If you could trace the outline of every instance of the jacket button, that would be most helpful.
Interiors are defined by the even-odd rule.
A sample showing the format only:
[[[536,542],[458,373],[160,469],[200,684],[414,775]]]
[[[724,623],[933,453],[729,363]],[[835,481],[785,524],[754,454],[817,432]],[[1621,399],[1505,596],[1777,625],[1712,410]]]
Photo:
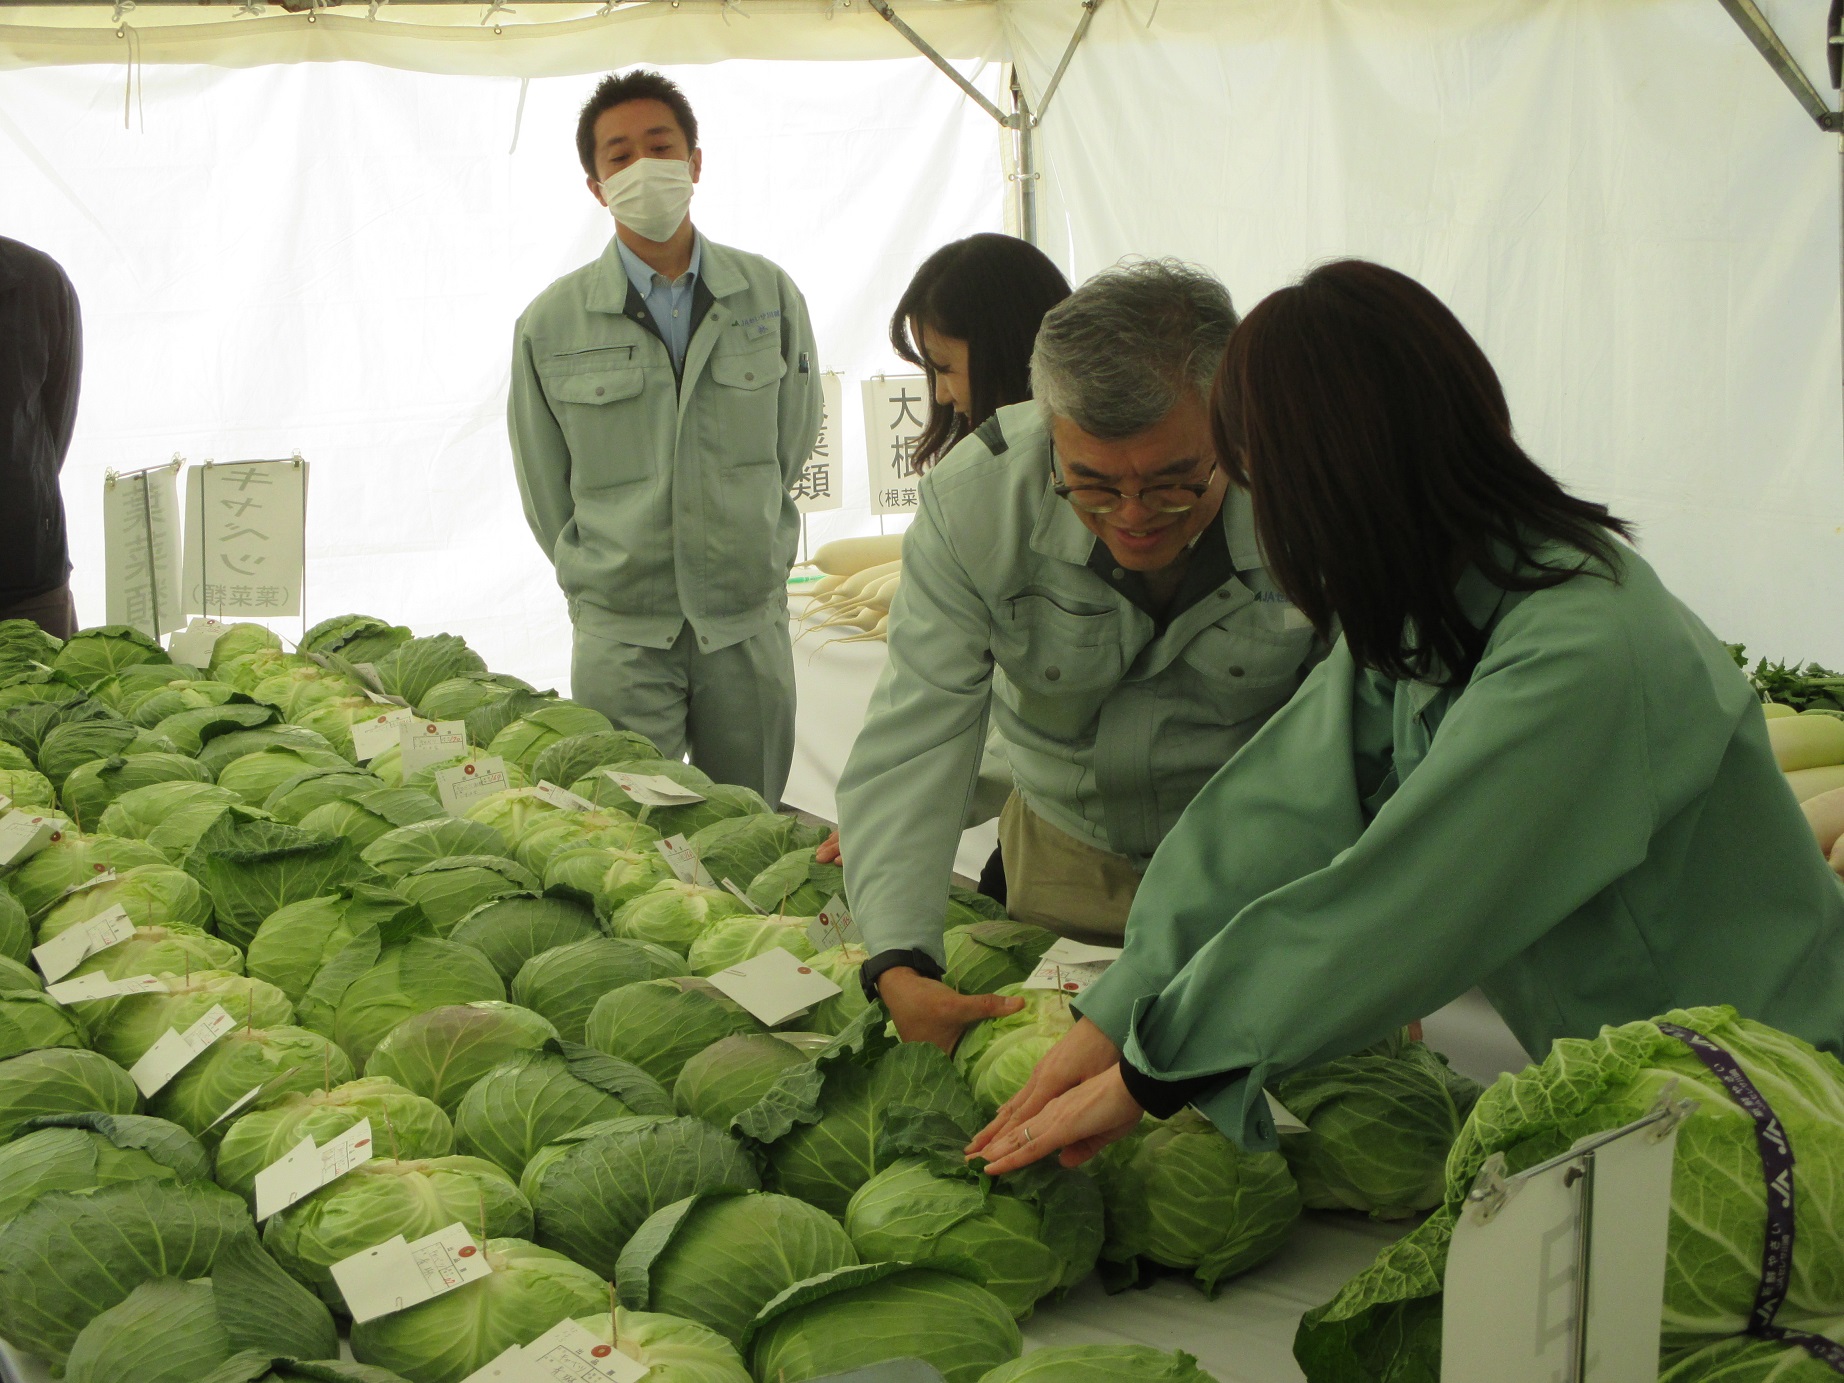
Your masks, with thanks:
[[[753,372],[746,372],[744,376],[746,382],[752,382],[756,377]]]
[[[1222,589],[1217,592],[1217,598],[1224,600],[1231,598],[1231,592],[1226,589]]]
[[[1051,666],[1046,668],[1044,673],[1046,680],[1054,682],[1060,679],[1060,668],[1056,666]]]
[[[604,387],[597,387],[594,391],[595,396],[600,397],[604,395],[605,391]]]
[[[1117,567],[1112,570],[1112,579],[1119,580],[1124,579],[1125,573],[1124,568]]]
[[[1228,668],[1228,672],[1231,677],[1239,678],[1245,676],[1245,669],[1241,666],[1235,664]]]

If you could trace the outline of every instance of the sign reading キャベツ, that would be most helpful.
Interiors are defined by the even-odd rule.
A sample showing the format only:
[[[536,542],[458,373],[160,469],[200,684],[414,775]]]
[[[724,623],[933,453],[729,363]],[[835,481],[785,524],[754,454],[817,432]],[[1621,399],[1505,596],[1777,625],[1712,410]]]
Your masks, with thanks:
[[[191,467],[187,474],[184,599],[186,612],[220,617],[257,618],[301,615],[303,599],[307,462],[296,459],[207,464]]]

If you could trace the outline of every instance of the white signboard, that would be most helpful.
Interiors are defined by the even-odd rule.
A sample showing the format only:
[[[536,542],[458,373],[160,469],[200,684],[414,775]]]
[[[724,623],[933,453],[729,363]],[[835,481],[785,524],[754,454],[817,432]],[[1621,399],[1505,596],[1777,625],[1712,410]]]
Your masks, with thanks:
[[[712,976],[710,983],[770,1028],[821,1002],[843,992],[837,984],[788,951],[776,947]]]
[[[548,781],[542,780],[529,791],[533,797],[545,801],[566,811],[575,812],[593,811],[596,803]]]
[[[821,427],[810,457],[804,465],[791,491],[799,511],[804,514],[840,509],[843,499],[843,480],[838,427],[842,419],[842,378],[836,371],[821,374],[822,416]]]
[[[331,1273],[356,1324],[419,1304],[488,1274],[493,1271],[464,1223],[458,1222],[411,1243],[400,1235],[331,1265]]]
[[[919,506],[919,478],[914,470],[916,447],[928,419],[930,391],[927,378],[921,375],[885,376],[865,381],[862,386],[870,508],[873,514],[914,513]]]
[[[298,459],[211,464],[191,467],[187,475],[184,603],[186,611],[221,618],[264,618],[302,613],[307,462]]]
[[[106,473],[104,483],[106,623],[129,625],[157,639],[185,624],[181,594],[181,527],[176,478],[184,462],[177,458],[168,465],[124,474]]]

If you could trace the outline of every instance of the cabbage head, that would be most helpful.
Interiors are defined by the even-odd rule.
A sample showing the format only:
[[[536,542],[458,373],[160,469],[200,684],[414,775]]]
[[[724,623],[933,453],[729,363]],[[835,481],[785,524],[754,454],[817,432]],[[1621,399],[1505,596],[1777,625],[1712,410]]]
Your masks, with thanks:
[[[16,867],[6,878],[7,887],[30,916],[37,918],[73,888],[94,882],[109,872],[123,872],[146,864],[165,866],[170,862],[155,847],[141,841],[99,836],[86,836],[70,828],[54,834],[50,843]]]
[[[0,954],[0,990],[21,989],[44,989],[44,981],[37,971],[6,956]]]
[[[682,956],[715,921],[749,915],[745,906],[726,890],[706,888],[674,878],[661,881],[624,903],[608,919],[614,935],[666,947]]]
[[[788,853],[813,848],[823,842],[829,832],[823,827],[806,825],[794,817],[770,813],[730,817],[699,829],[688,838],[688,844],[696,851],[705,868],[719,883],[728,878],[742,888]]]
[[[352,884],[335,893],[289,903],[267,916],[248,945],[247,972],[278,987],[299,1005],[322,966],[342,952],[360,933],[374,929],[394,933],[412,933],[423,920],[415,905],[388,890],[365,884]]]
[[[267,804],[280,795],[280,790],[301,775],[315,769],[328,769],[349,774],[354,772],[352,764],[332,750],[281,744],[271,744],[223,763],[215,775],[219,785],[238,794],[247,805],[273,811]],[[382,786],[380,782],[373,780],[372,786]]]
[[[1560,1038],[1542,1063],[1500,1079],[1482,1093],[1448,1158],[1445,1204],[1411,1234],[1389,1245],[1328,1304],[1306,1313],[1294,1349],[1306,1370],[1356,1370],[1354,1360],[1439,1376],[1439,1294],[1456,1213],[1486,1160],[1501,1151],[1512,1174],[1567,1149],[1583,1137],[1619,1127],[1648,1113],[1669,1081],[1700,1107],[1677,1134],[1661,1345],[1667,1357],[1745,1331],[1760,1279],[1768,1193],[1752,1120],[1683,1040],[1662,1030],[1665,1023],[1696,1033],[1727,1051],[1773,1110],[1794,1152],[1796,1223],[1789,1286],[1776,1323],[1821,1334],[1844,1311],[1844,1180],[1826,1170],[1844,1164],[1844,1066],[1798,1039],[1744,1018],[1727,1006],[1676,1010],[1656,1019],[1606,1027],[1593,1039]]]
[[[964,994],[992,993],[1006,986],[1022,984],[1035,969],[1043,955],[1056,940],[1056,933],[1031,924],[1004,920],[988,920],[952,927],[943,935],[947,962],[943,981]]]
[[[587,811],[553,811],[539,818],[526,827],[513,848],[513,857],[535,874],[542,876],[555,856],[566,850],[587,847],[645,852],[661,837],[653,827],[617,811],[596,809]]]
[[[864,994],[860,978],[861,967],[871,954],[862,946],[851,943],[819,951],[811,958],[810,966],[840,986],[840,993],[815,1005],[801,1021],[804,1027],[816,1033],[835,1034],[844,1032],[873,1004]]]
[[[504,1001],[475,1001],[428,1008],[396,1025],[372,1053],[366,1067],[367,1076],[382,1076],[434,1101],[452,1117],[473,1084],[501,1063],[542,1047],[557,1034],[542,1016]]]
[[[213,643],[208,662],[208,670],[215,672],[231,661],[264,651],[281,652],[282,646],[280,638],[264,626],[250,622],[235,622],[225,627]]]
[[[98,720],[66,722],[49,732],[38,750],[37,767],[61,793],[71,773],[85,764],[114,757],[161,751],[176,751],[176,746],[159,738],[156,733],[120,720]]]
[[[504,789],[474,804],[465,814],[465,820],[489,827],[499,835],[501,853],[518,844],[526,833],[541,823],[562,815],[571,815],[564,808],[540,794],[532,787]]]
[[[330,1271],[332,1264],[401,1233],[412,1241],[462,1220],[478,1235],[484,1222],[487,1235],[510,1234],[528,1238],[532,1221],[530,1205],[512,1181],[499,1167],[475,1157],[447,1156],[410,1160],[376,1156],[265,1221],[262,1242],[291,1276],[343,1313],[344,1304]],[[388,1130],[373,1126],[373,1150],[390,1150]]]
[[[719,920],[711,924],[688,948],[687,961],[693,973],[708,977],[772,949],[782,949],[803,960],[811,959],[816,951],[806,934],[813,919],[809,917],[762,916],[746,914]]]
[[[1282,1140],[1281,1151],[1298,1183],[1305,1208],[1366,1211],[1377,1219],[1403,1219],[1442,1203],[1446,1158],[1481,1087],[1450,1069],[1445,1060],[1422,1043],[1395,1037],[1363,1052],[1291,1075],[1275,1085],[1274,1096],[1309,1129]]]
[[[240,1200],[205,1180],[174,1184],[143,1177],[80,1193],[52,1191],[37,1198],[0,1234],[0,1337],[61,1367],[80,1333],[95,1317],[126,1298],[137,1286],[160,1277],[187,1279],[210,1276],[214,1262],[240,1238],[248,1245],[254,1236],[249,1213]]]
[[[80,829],[95,831],[108,807],[129,790],[174,781],[201,783],[210,782],[209,774],[193,760],[177,753],[146,752],[125,757],[114,756],[85,763],[73,770],[60,788],[60,800]]]
[[[170,663],[170,657],[157,641],[133,626],[124,624],[97,626],[77,631],[52,658],[50,665],[87,690],[125,668],[136,665]]]
[[[349,664],[374,663],[392,650],[413,638],[413,632],[406,627],[392,625],[382,619],[360,614],[346,614],[325,619],[307,630],[298,646],[303,654],[337,655]]]
[[[173,781],[132,789],[111,803],[101,816],[97,829],[103,834],[145,841],[166,862],[181,866],[200,837],[224,815],[229,807],[241,805],[236,795],[209,783]]]
[[[387,1035],[407,1019],[443,1006],[504,999],[504,986],[490,964],[476,950],[435,938],[418,936],[378,950],[376,961],[340,991],[332,1019],[332,1038],[349,1053],[356,1065],[364,1065]],[[315,986],[337,966],[343,971],[346,952],[323,968]],[[362,937],[347,949],[362,956],[367,948]],[[316,987],[310,987],[310,999],[316,997]],[[401,1079],[394,1071],[380,1072]]]
[[[1097,1169],[1106,1207],[1108,1236],[1101,1255],[1115,1282],[1135,1282],[1145,1262],[1190,1271],[1206,1295],[1214,1295],[1218,1283],[1270,1259],[1284,1245],[1301,1210],[1299,1192],[1280,1154],[1244,1152],[1192,1108],[1164,1121],[1145,1119],[1137,1132],[1103,1150]]]
[[[124,712],[134,724],[147,728],[154,728],[169,717],[187,711],[221,705],[241,698],[242,694],[228,684],[206,680],[176,679],[149,693],[136,697]]]
[[[574,782],[601,767],[639,759],[658,759],[659,751],[647,737],[628,730],[607,729],[587,731],[564,736],[542,749],[530,766],[534,780],[545,781],[562,786]]]
[[[38,927],[41,944],[118,906],[137,927],[184,927],[202,929],[210,924],[212,916],[209,900],[198,882],[181,870],[164,865],[141,865],[76,886],[42,916]]]
[[[545,950],[524,963],[508,988],[512,1001],[541,1014],[552,1023],[561,1037],[571,1041],[585,1041],[588,1016],[602,996],[618,988],[641,981],[684,974],[687,970],[681,957],[663,948],[620,938],[598,937]]]
[[[0,1225],[10,1221],[42,1195],[54,1191],[87,1192],[128,1180],[153,1179],[173,1184],[209,1179],[211,1158],[195,1138],[167,1121],[136,1115],[118,1115],[91,1111],[49,1116],[36,1121],[36,1127],[0,1147]]]
[[[635,1063],[666,1086],[675,1082],[688,1060],[718,1040],[731,1034],[766,1031],[757,1019],[705,981],[694,977],[671,977],[625,985],[603,995],[593,1006],[585,1025],[585,1041],[593,1048]]]
[[[271,722],[254,728],[236,730],[208,738],[196,757],[220,782],[231,763],[248,756],[273,751],[288,751],[296,755],[302,767],[348,767],[352,766],[323,737],[300,726]],[[279,781],[258,762],[239,772],[248,775],[247,783],[239,785],[239,790],[254,794],[248,805],[257,806]]]
[[[353,1327],[350,1346],[357,1360],[391,1369],[413,1383],[460,1383],[513,1345],[530,1343],[562,1320],[593,1314],[607,1304],[607,1283],[567,1257],[516,1238],[492,1238],[483,1245],[492,1272],[442,1296]]]
[[[86,1046],[85,1029],[72,1011],[37,988],[11,989],[0,988],[0,1060],[40,1049],[55,1048],[79,1049]]]
[[[1078,1345],[1036,1349],[986,1374],[979,1383],[1212,1383],[1213,1376],[1200,1369],[1194,1357],[1180,1350],[1167,1353],[1146,1345]]]
[[[397,645],[372,663],[384,690],[419,707],[423,696],[438,684],[465,673],[486,671],[485,661],[457,636],[441,634],[410,639]]]
[[[250,1201],[254,1196],[255,1176],[310,1136],[322,1147],[365,1118],[371,1120],[378,1134],[376,1147],[408,1161],[445,1157],[454,1151],[453,1127],[447,1115],[433,1102],[381,1077],[363,1077],[323,1089],[287,1092],[232,1120],[216,1151],[214,1176],[218,1184]]]
[[[821,864],[816,861],[814,848],[791,851],[756,875],[746,888],[750,900],[763,912],[813,917],[818,915],[835,896],[841,899],[845,896],[843,868],[836,864]]]
[[[608,1314],[577,1318],[576,1323],[650,1370],[649,1377],[660,1383],[752,1383],[741,1357],[727,1340],[693,1321],[666,1314],[633,1311],[617,1306],[612,1321]]]
[[[639,775],[664,777],[696,792],[706,793],[717,785],[701,769],[680,760],[646,757],[599,765],[588,774],[573,781],[571,790],[601,806],[617,809],[636,816],[645,810],[650,818],[663,809],[645,808],[635,803],[607,774],[614,771]]]
[[[31,701],[0,707],[0,738],[23,752],[46,777],[55,780],[59,777],[38,762],[51,735],[67,724],[101,721],[119,726],[126,723],[103,703],[78,694],[73,697]]]
[[[608,848],[592,846],[573,846],[556,851],[547,862],[543,883],[544,892],[593,904],[599,916],[607,918],[631,900],[647,892],[657,884],[676,878],[670,867],[656,849],[644,846],[632,848]]]
[[[455,1115],[456,1136],[463,1151],[493,1161],[516,1178],[539,1149],[586,1125],[634,1115],[670,1114],[672,1103],[663,1088],[640,1068],[578,1044],[552,1041],[539,1050],[522,1053],[504,1061],[474,1083],[462,1100]]]
[[[606,1280],[613,1280],[620,1251],[651,1214],[667,1205],[702,1191],[758,1189],[760,1182],[755,1163],[738,1140],[697,1119],[637,1115],[580,1127],[537,1152],[528,1162],[520,1182],[536,1213],[538,1242],[566,1254]]]
[[[1834,1383],[1839,1373],[1829,1365],[1821,1362],[1802,1346],[1748,1336],[1728,1336],[1704,1347],[1666,1355],[1657,1383]],[[1807,1331],[1844,1345],[1844,1318],[1829,1323],[1825,1329]]]
[[[508,894],[538,891],[540,881],[510,859],[495,855],[459,855],[427,863],[394,880],[393,889],[419,906],[437,931],[444,934],[482,903]]]
[[[197,756],[209,742],[238,732],[273,723],[278,718],[274,708],[242,701],[227,701],[179,710],[158,721],[154,727],[155,733],[173,742],[180,753]]]
[[[323,767],[305,770],[280,784],[263,803],[264,809],[281,821],[298,825],[311,812],[327,803],[343,801],[385,789],[383,783],[373,775],[350,767],[338,768]]]
[[[20,809],[47,811],[55,809],[57,802],[55,790],[49,779],[28,765],[12,766],[0,765],[0,795],[5,795]]]
[[[352,797],[322,804],[309,812],[299,821],[302,828],[320,835],[336,835],[349,838],[360,851],[397,827],[446,815],[439,804],[423,792],[398,788],[383,787]]]
[[[114,1006],[92,1030],[93,1049],[130,1069],[168,1029],[183,1032],[217,1005],[254,1028],[282,1027],[293,1023],[294,1008],[280,991],[262,981],[227,972],[206,970],[185,975],[168,973],[160,976],[168,986],[166,992],[132,994],[113,1001]]]
[[[804,1065],[813,1054],[779,1035],[765,1032],[739,1033],[718,1040],[685,1062],[673,1086],[673,1102],[679,1114],[701,1118],[717,1127],[727,1130],[736,1116],[760,1102],[771,1091],[787,1068]]]
[[[278,1356],[265,1349],[241,1351],[202,1379],[200,1383],[404,1383],[400,1376],[389,1370],[343,1360],[302,1360],[289,1356]]]
[[[1006,1305],[979,1284],[953,1272],[895,1263],[878,1263],[842,1268],[790,1288],[766,1306],[751,1325],[744,1341],[757,1379],[813,1379],[902,1358],[916,1358],[934,1366],[948,1383],[978,1383],[990,1370],[1019,1356],[1023,1339]],[[876,1321],[876,1330],[862,1328],[865,1321]]]
[[[489,743],[488,752],[519,764],[529,775],[542,751],[568,737],[591,733],[612,731],[613,726],[602,713],[574,702],[559,700],[529,711],[497,732]]]
[[[266,917],[290,903],[328,894],[347,882],[358,881],[364,869],[349,841],[336,837],[321,837],[274,820],[241,820],[228,814],[207,830],[186,860],[186,870],[206,886],[211,898],[218,934],[246,949]]]
[[[449,935],[454,942],[472,946],[489,960],[504,980],[511,981],[527,962],[554,948],[598,939],[604,935],[591,910],[579,902],[535,893],[505,894],[482,903],[458,922]]]
[[[96,1051],[49,1047],[0,1061],[0,1144],[11,1140],[32,1120],[45,1116],[93,1111],[110,1114],[134,1114],[142,1107],[140,1093],[124,1069]],[[11,1338],[0,1330],[0,1338]]]
[[[752,1319],[766,1304],[797,1283],[860,1262],[852,1242],[832,1217],[804,1202],[774,1193],[721,1191],[695,1194],[658,1210],[644,1222],[621,1253],[615,1277],[621,1304],[635,1311],[661,1312],[700,1323],[733,1344],[739,1344]]]
[[[431,720],[464,720],[469,714],[487,701],[499,697],[512,690],[534,691],[528,684],[517,678],[494,672],[468,672],[441,682],[430,689],[419,704],[422,715]]]
[[[348,1056],[323,1036],[299,1027],[288,1026],[269,1028],[240,1027],[223,1035],[148,1100],[148,1112],[176,1123],[190,1132],[215,1143],[223,1128],[211,1128],[234,1103],[256,1088],[264,1092],[251,1107],[261,1109],[286,1094],[318,1090],[349,1080],[355,1074]]]
[[[34,944],[34,933],[24,908],[0,881],[0,956],[26,965],[30,958],[30,952]]]
[[[956,1126],[936,1116],[893,1128],[881,1151],[900,1157],[861,1185],[848,1204],[843,1224],[864,1261],[926,1262],[957,1257],[975,1265],[977,1280],[1002,1300],[1018,1320],[1027,1318],[1041,1299],[1060,1296],[1093,1270],[1103,1243],[1103,1205],[1100,1191],[1089,1174],[1044,1161],[995,1180],[961,1155],[965,1137]]]
[[[968,1082],[988,1119],[1025,1085],[1037,1063],[1076,1022],[1067,997],[1055,990],[1028,990],[1019,985],[1007,985],[996,991],[1000,995],[1025,999],[1025,1007],[1014,1014],[984,1020],[968,1031],[955,1051],[954,1062]]]
[[[362,851],[362,859],[389,879],[396,879],[422,866],[439,860],[468,855],[505,856],[508,848],[508,841],[493,827],[469,820],[438,816],[424,819],[396,828],[381,836]]]
[[[338,1345],[333,1319],[325,1306],[287,1276],[262,1249],[253,1232],[237,1236],[215,1257],[209,1281],[187,1282],[168,1276],[140,1283],[126,1298],[91,1320],[72,1344],[66,1366],[67,1383],[192,1383],[242,1350],[259,1346],[307,1355],[335,1355]]]
[[[244,969],[243,956],[234,946],[195,928],[175,924],[137,927],[131,937],[83,961],[65,978],[72,979],[97,972],[118,980],[141,975],[189,975],[195,972],[220,971],[239,975]],[[101,1031],[122,999],[118,997],[76,1002],[70,1006],[90,1033]]]
[[[31,672],[36,668],[49,666],[63,646],[62,641],[45,631],[33,621],[22,619],[0,620],[0,683]]]

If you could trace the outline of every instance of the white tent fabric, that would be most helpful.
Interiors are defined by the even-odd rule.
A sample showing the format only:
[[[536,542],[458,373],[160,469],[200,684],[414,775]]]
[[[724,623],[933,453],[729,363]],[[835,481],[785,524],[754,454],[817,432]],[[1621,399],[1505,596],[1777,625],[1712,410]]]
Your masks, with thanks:
[[[1639,523],[1642,549],[1707,624],[1755,653],[1844,663],[1844,440],[1840,420],[1838,144],[1808,120],[1715,0],[1157,0],[1106,3],[1043,124],[1045,247],[1083,275],[1128,254],[1174,254],[1213,267],[1245,310],[1322,259],[1355,254],[1405,270],[1443,296],[1479,338],[1502,375],[1525,447],[1574,487]],[[1006,3],[1007,43],[1033,100],[1064,50],[1071,6],[1047,0]],[[1766,8],[1809,74],[1822,81],[1825,0],[1787,0]]]
[[[540,288],[601,252],[613,228],[586,188],[573,143],[576,112],[592,84],[582,77],[532,80],[513,152],[519,80],[425,75],[341,62],[234,71],[148,66],[124,131],[122,75],[105,68],[51,68],[0,74],[0,232],[51,251],[69,270],[84,304],[86,356],[78,429],[64,473],[80,619],[104,618],[100,509],[103,472],[161,463],[178,451],[194,462],[303,454],[310,461],[308,618],[359,610],[468,638],[493,667],[566,688],[570,639],[562,595],[521,517],[503,417],[514,319]],[[940,243],[1003,222],[997,128],[921,57],[866,63],[726,63],[675,70],[700,115],[706,158],[693,214],[707,235],[772,257],[805,288],[825,368],[858,378],[892,366],[887,315],[917,262]],[[863,472],[849,471],[845,514],[814,516],[814,535],[868,528]],[[983,87],[996,87],[996,66],[966,67]],[[858,418],[849,388],[844,431]]]

